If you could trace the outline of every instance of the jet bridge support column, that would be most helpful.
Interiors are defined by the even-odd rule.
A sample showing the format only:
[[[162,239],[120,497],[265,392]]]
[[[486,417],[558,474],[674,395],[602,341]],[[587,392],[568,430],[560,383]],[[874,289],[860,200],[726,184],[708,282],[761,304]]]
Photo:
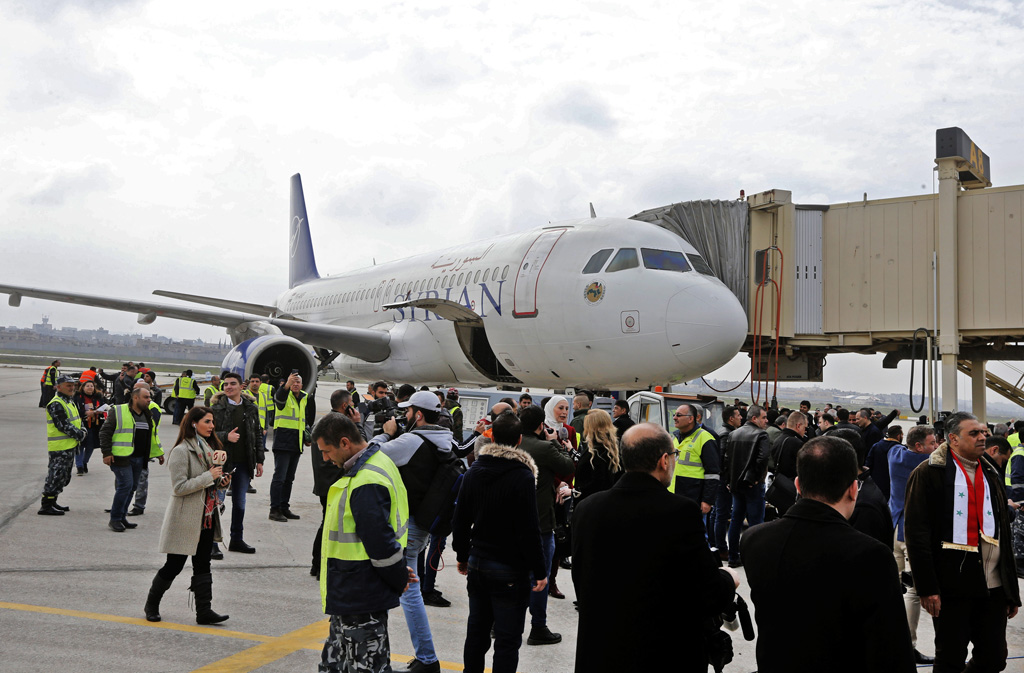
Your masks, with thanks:
[[[957,379],[957,364],[959,349],[958,295],[957,274],[957,211],[960,188],[957,160],[953,158],[936,159],[939,175],[939,192],[936,235],[938,258],[937,280],[938,296],[939,353],[941,358],[941,397],[943,409],[953,411],[958,408]]]
[[[987,374],[986,369],[987,362],[984,360],[971,360],[971,367],[972,409],[972,412],[982,424],[986,423]]]

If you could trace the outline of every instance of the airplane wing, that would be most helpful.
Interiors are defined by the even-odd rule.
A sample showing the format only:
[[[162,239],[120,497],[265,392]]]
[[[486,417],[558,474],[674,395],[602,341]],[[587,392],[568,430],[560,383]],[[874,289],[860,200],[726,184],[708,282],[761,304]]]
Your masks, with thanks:
[[[278,311],[275,306],[236,301],[211,297],[161,290],[154,290],[152,294],[156,295],[215,307],[230,310],[235,310],[244,312],[257,313],[267,316],[273,315]]]
[[[381,330],[347,327],[280,318],[269,318],[263,315],[241,311],[227,311],[188,307],[67,292],[0,284],[0,294],[8,294],[10,306],[19,306],[23,297],[28,297],[137,313],[140,324],[149,324],[159,317],[163,317],[235,329],[250,323],[263,323],[276,326],[284,334],[297,339],[307,345],[340,352],[370,362],[380,362],[390,356],[390,333]]]

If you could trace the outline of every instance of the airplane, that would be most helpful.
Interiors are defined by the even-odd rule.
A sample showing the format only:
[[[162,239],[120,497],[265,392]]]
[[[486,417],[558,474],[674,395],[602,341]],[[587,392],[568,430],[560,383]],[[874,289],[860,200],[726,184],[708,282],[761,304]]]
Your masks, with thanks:
[[[342,375],[353,379],[430,384],[496,385],[607,390],[632,390],[693,379],[720,368],[735,356],[747,335],[747,317],[740,303],[688,241],[653,224],[625,219],[595,217],[557,223],[321,278],[316,266],[300,174],[291,177],[289,241],[289,286],[270,306],[156,289],[153,294],[197,305],[186,306],[0,284],[12,307],[26,297],[135,312],[141,325],[162,317],[226,327],[234,346],[223,361],[223,368],[247,377],[266,373],[275,381],[297,369],[310,393],[318,372],[332,363]]]

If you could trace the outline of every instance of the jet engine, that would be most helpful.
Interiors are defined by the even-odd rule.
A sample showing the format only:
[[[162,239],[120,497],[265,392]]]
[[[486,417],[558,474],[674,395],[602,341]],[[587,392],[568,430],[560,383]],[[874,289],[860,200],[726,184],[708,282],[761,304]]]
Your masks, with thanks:
[[[302,379],[305,391],[311,395],[316,385],[317,362],[311,349],[295,338],[282,335],[266,335],[244,341],[233,348],[223,360],[222,369],[239,374],[246,381],[253,375],[261,376],[266,373],[274,385],[280,380],[285,380],[293,370],[297,370]]]

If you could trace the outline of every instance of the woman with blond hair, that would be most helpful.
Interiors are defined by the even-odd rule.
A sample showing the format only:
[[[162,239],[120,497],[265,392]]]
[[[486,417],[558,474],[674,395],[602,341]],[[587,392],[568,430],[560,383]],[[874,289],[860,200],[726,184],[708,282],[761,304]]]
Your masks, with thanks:
[[[579,460],[575,476],[575,487],[579,494],[577,502],[592,494],[610,488],[621,473],[616,429],[609,414],[601,409],[592,409],[584,418],[583,437],[587,448]]]

